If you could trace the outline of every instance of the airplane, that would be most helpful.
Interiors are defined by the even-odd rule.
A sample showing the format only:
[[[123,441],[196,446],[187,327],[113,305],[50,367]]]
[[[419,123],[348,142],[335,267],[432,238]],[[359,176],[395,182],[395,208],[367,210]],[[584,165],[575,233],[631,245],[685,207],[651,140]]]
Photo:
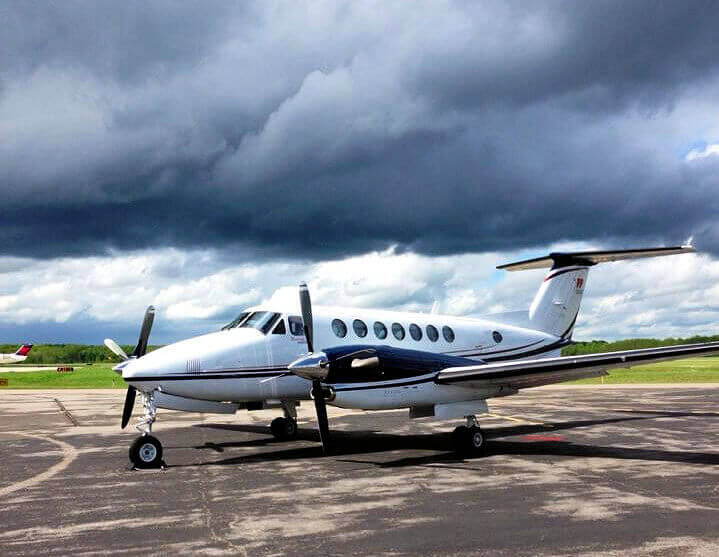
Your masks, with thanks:
[[[163,466],[161,442],[151,434],[158,408],[207,413],[232,414],[241,409],[281,408],[284,415],[273,420],[270,430],[281,441],[297,436],[296,409],[300,402],[313,399],[323,453],[332,451],[326,405],[363,410],[409,409],[409,418],[463,419],[467,421],[452,432],[454,444],[460,454],[481,456],[486,451],[486,439],[476,416],[488,412],[487,399],[515,394],[521,389],[607,374],[607,370],[651,362],[719,353],[719,342],[675,346],[565,357],[559,355],[562,348],[570,344],[590,268],[600,263],[695,252],[691,245],[611,251],[563,252],[498,266],[508,271],[549,268],[528,310],[491,315],[483,318],[336,307],[313,307],[307,285],[300,284],[299,307],[258,306],[247,309],[220,331],[177,342],[147,353],[147,343],[156,311],[148,306],[135,350],[129,356],[111,339],[104,340],[107,347],[124,361],[114,367],[128,385],[121,423],[123,429],[129,422],[139,390],[144,411],[136,426],[142,434],[130,445],[129,458],[136,469]]]
[[[15,353],[11,354],[0,354],[0,364],[15,363],[24,361],[27,357],[33,346],[33,344],[22,344]]]

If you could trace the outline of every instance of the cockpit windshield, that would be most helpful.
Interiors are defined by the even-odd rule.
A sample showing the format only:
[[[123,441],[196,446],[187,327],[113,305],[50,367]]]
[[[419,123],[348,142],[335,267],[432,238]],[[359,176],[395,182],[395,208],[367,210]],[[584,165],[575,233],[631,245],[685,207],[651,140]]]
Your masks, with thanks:
[[[240,315],[228,324],[224,326],[223,326],[221,330],[226,330],[234,328],[239,326],[245,319],[249,314],[249,312],[242,312]]]
[[[280,315],[279,313],[264,311],[258,311],[253,313],[238,326],[241,328],[254,328],[266,334],[276,322]]]

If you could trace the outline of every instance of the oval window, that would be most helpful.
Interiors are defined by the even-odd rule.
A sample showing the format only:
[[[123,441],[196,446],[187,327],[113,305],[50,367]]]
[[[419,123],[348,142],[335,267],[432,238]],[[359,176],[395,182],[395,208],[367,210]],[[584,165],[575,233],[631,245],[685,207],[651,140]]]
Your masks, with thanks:
[[[436,342],[439,338],[439,334],[437,328],[432,325],[428,325],[426,328],[426,332],[427,336],[432,342]]]
[[[409,327],[409,331],[412,338],[416,341],[420,341],[422,337],[422,331],[419,326],[413,323]]]
[[[385,339],[387,336],[387,329],[385,325],[381,322],[378,321],[374,323],[374,332],[377,338],[381,339]]]
[[[445,340],[449,343],[452,343],[455,339],[455,335],[453,329],[448,326],[443,326],[442,331],[443,336]]]
[[[501,343],[503,339],[503,338],[502,334],[498,331],[493,331],[492,335],[495,342],[497,343]]]
[[[403,340],[405,336],[405,330],[403,326],[401,324],[397,323],[393,323],[392,326],[392,332],[396,339],[401,340]]]
[[[344,338],[347,333],[347,328],[345,324],[342,320],[338,319],[334,319],[331,325],[333,331],[337,337]]]
[[[367,334],[367,326],[362,320],[356,319],[353,322],[353,327],[355,334],[359,337],[365,337]]]

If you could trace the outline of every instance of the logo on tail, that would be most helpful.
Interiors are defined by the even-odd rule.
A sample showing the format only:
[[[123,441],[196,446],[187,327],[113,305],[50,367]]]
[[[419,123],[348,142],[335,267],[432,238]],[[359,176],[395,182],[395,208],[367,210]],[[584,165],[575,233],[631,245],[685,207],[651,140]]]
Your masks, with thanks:
[[[33,346],[33,344],[24,344],[16,351],[15,355],[22,356],[27,356],[31,350]]]

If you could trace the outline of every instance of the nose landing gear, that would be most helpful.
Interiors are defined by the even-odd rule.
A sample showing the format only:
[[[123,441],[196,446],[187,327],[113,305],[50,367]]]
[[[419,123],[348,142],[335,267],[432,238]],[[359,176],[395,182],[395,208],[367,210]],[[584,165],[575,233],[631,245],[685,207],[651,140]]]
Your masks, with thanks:
[[[131,444],[129,451],[129,459],[135,468],[142,469],[160,468],[166,466],[162,459],[163,451],[162,445],[158,439],[151,435],[151,430],[157,414],[157,402],[155,390],[150,392],[141,392],[143,407],[144,411],[143,415],[138,421],[136,428],[143,434]]]
[[[130,460],[135,467],[139,469],[159,468],[165,466],[162,457],[163,450],[161,444],[158,439],[151,435],[147,434],[139,437],[131,444],[129,451],[129,456]]]

